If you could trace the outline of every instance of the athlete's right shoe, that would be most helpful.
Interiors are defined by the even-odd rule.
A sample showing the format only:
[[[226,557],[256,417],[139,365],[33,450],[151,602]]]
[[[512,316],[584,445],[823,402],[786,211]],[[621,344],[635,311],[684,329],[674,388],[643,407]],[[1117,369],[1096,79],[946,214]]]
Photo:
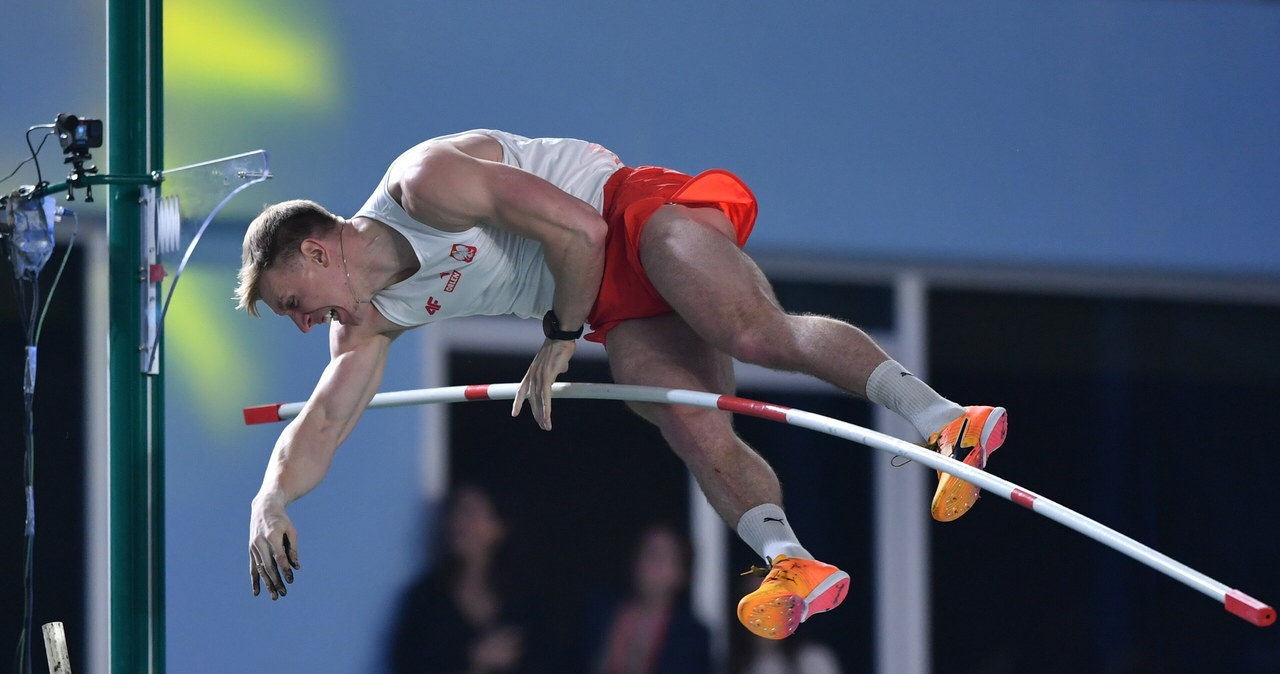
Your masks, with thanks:
[[[782,639],[791,635],[802,622],[815,614],[831,610],[840,604],[847,593],[850,576],[838,568],[818,561],[778,555],[770,561],[770,569],[760,588],[740,599],[737,611],[741,623],[754,634],[769,639]]]
[[[964,408],[963,415],[930,436],[927,447],[945,456],[956,459],[980,469],[984,469],[989,455],[1004,443],[1007,432],[1007,417],[1003,407],[971,406]],[[977,500],[981,488],[948,473],[938,471],[939,481],[931,506],[932,517],[939,521],[952,521],[965,514]]]

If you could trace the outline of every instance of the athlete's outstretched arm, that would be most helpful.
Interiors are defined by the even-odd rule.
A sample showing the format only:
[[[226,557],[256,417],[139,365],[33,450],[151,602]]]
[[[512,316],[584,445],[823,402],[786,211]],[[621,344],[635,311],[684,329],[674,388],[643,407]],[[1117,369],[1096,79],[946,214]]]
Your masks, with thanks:
[[[541,242],[548,267],[556,281],[553,308],[563,330],[575,330],[584,323],[597,296],[603,272],[607,224],[593,207],[537,176],[502,163],[473,156],[457,146],[441,145],[426,151],[413,167],[406,169],[399,183],[401,204],[410,215],[423,222],[457,232],[483,222]],[[545,431],[551,429],[551,387],[559,374],[565,372],[576,347],[572,340],[545,340],[526,373],[512,407],[512,416],[518,414],[527,398],[536,421]]]
[[[311,490],[322,481],[339,446],[348,436],[381,382],[390,343],[400,332],[353,337],[351,327],[334,324],[330,332],[331,358],[303,410],[282,432],[274,448],[259,491],[252,502],[249,545],[251,585],[255,597],[260,591],[260,581],[264,581],[272,600],[287,594],[286,583],[293,583],[293,570],[299,569],[297,532],[285,510],[286,506]]]

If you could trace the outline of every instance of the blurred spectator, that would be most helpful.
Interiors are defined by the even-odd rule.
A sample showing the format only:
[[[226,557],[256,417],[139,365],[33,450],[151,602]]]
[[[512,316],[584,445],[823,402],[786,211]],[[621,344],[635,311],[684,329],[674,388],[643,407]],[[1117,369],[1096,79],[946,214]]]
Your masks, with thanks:
[[[740,674],[841,674],[842,670],[834,651],[824,644],[794,635],[786,640],[772,640],[751,636],[752,647],[750,656]]]
[[[592,648],[590,671],[601,674],[706,674],[711,671],[708,630],[692,614],[687,592],[691,568],[691,558],[688,543],[669,526],[652,526],[641,535],[633,561],[629,594],[603,611],[587,613],[603,618],[586,627]]]
[[[443,544],[433,566],[407,591],[395,629],[392,660],[394,672],[470,674],[537,671],[527,653],[527,603],[520,598],[521,586],[510,546],[510,518],[500,511],[493,494],[471,484],[453,489],[444,515],[442,531]]]

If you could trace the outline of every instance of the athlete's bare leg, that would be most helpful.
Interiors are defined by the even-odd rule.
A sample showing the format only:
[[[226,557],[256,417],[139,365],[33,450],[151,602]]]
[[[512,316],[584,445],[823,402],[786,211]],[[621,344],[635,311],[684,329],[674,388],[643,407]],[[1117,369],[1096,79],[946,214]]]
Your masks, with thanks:
[[[666,441],[691,470],[711,505],[730,527],[735,527],[744,511],[763,503],[781,503],[781,487],[771,467],[734,433],[730,413],[690,406],[643,403],[628,403],[636,412],[659,427]],[[708,345],[676,314],[668,314],[652,318],[625,321],[609,331],[607,349],[614,381],[621,384],[647,385],[731,394],[734,389],[732,362],[727,356]]]
[[[736,245],[732,225],[719,209],[666,205],[659,209],[647,223],[640,240],[640,255],[645,271],[659,293],[697,334],[713,347],[737,359],[775,369],[808,373],[864,398],[866,381],[873,370],[890,357],[861,330],[842,321],[820,316],[787,314],[779,305],[769,283],[754,261]]]

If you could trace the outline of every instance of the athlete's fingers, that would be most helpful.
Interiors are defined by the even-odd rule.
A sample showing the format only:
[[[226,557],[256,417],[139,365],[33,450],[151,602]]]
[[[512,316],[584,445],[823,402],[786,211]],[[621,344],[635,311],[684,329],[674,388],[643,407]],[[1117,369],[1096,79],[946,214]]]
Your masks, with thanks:
[[[289,564],[294,570],[300,570],[300,564],[297,546],[297,534],[296,530],[291,528],[285,537],[284,542]],[[292,572],[288,581],[292,583]]]
[[[285,596],[287,592],[274,556],[266,558],[264,565],[270,586],[272,600],[276,600],[281,597]]]
[[[274,555],[272,559],[272,565],[276,573],[281,580],[280,586],[281,596],[287,594],[286,584],[291,584],[293,581],[292,569],[288,561],[287,553],[283,550],[278,550]]]
[[[545,366],[543,355],[541,352],[528,372],[529,384],[529,390],[527,394],[532,414],[537,425],[544,430],[548,430],[549,420],[549,406],[546,391],[547,387],[544,383],[545,377],[543,370]]]
[[[513,401],[511,415],[513,417],[517,417],[522,410],[525,400],[528,396],[529,384],[529,374],[526,374],[521,382],[516,395]]]
[[[543,430],[548,431],[552,430],[551,417],[552,393],[552,385],[554,382],[554,376],[547,379],[541,388],[540,394],[541,408],[541,413],[539,416],[539,425]]]
[[[274,564],[270,561],[272,558],[270,554],[264,553],[255,547],[251,556],[253,565],[253,573],[255,580],[260,579],[265,583],[268,593],[273,600],[277,599],[280,591],[277,589],[278,577],[273,578],[272,571]],[[255,582],[255,591],[258,585]]]

